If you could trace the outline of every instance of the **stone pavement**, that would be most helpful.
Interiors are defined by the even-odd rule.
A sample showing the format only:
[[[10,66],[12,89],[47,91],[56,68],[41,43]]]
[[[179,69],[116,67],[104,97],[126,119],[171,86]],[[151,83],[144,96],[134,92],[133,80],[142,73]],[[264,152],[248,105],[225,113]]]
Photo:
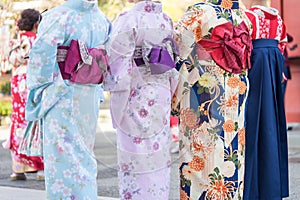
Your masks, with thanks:
[[[112,127],[108,110],[100,110],[99,123],[96,137],[95,152],[98,163],[98,190],[99,200],[114,200],[119,198],[118,191],[117,166],[115,135],[115,131]],[[41,200],[45,199],[45,187],[43,182],[35,180],[35,174],[27,174],[27,181],[10,181],[9,178],[11,162],[10,154],[8,150],[4,150],[0,145],[0,200]],[[300,124],[290,124],[294,126],[292,131],[288,131],[289,151],[289,162],[290,184],[290,197],[284,200],[300,200]],[[172,164],[170,192],[170,200],[179,200],[179,193],[178,154],[173,154],[172,157],[173,161]],[[0,127],[0,144],[8,137],[8,127]]]
[[[0,199],[3,200],[41,200],[46,199],[46,195],[44,190],[37,190],[20,188],[12,187],[4,187],[0,186]],[[117,198],[105,197],[98,196],[98,200],[117,200]]]

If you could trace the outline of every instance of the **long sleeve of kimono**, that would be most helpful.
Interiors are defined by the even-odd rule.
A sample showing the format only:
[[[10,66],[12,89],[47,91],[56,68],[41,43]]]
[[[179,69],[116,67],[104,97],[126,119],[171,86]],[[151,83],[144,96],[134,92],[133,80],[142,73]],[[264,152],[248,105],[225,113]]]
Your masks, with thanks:
[[[194,32],[196,31],[200,31],[201,33],[201,28],[198,23],[197,21],[190,21],[197,17],[197,13],[193,10],[189,10],[182,16],[175,26],[175,39],[177,43],[179,50],[181,59],[187,59],[189,55],[192,51],[194,47],[195,39]]]
[[[42,117],[46,113],[48,109],[52,107],[58,99],[62,96],[68,91],[68,87],[66,85],[63,80],[54,82],[54,78],[57,77],[57,63],[56,59],[57,49],[58,45],[62,44],[64,40],[64,31],[62,31],[62,27],[64,27],[67,20],[67,15],[60,18],[56,17],[57,12],[53,12],[49,15],[45,15],[42,21],[39,26],[38,33],[38,37],[34,43],[29,55],[30,58],[27,69],[27,81],[26,83],[29,90],[28,100],[26,107],[26,119],[29,121],[36,120]],[[43,99],[47,99],[47,101],[43,101]],[[58,94],[56,95],[51,95],[52,94]]]
[[[133,56],[135,48],[134,27],[133,22],[124,17],[120,16],[113,24],[112,35],[110,43],[110,71],[109,73],[111,77],[109,78],[110,80],[106,82],[105,88],[110,91],[113,92],[129,90],[130,82],[130,78],[131,80],[130,74],[133,64]]]
[[[281,24],[282,22],[282,31],[280,37],[279,44],[278,46],[282,54],[284,54],[284,49],[285,49],[288,42],[287,36],[286,27],[283,21],[280,16],[278,16],[279,20],[278,20]]]
[[[176,108],[180,102],[184,99],[184,96],[188,96],[188,93],[185,91],[189,91],[191,86],[199,77],[198,69],[194,67],[191,72],[188,71],[185,62],[193,62],[189,59],[194,56],[190,56],[194,51],[195,45],[195,41],[200,40],[201,36],[201,26],[202,15],[198,16],[197,8],[190,8],[181,18],[175,26],[175,40],[177,43],[180,54],[181,61],[177,63],[177,68],[180,73],[180,79],[173,99],[172,106],[174,108]]]

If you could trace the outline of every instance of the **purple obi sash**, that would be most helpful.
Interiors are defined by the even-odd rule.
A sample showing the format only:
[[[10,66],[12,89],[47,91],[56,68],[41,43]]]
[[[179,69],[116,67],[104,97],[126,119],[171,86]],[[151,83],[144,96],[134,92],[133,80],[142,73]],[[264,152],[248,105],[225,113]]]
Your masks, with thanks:
[[[63,79],[67,79],[73,82],[81,84],[98,84],[102,83],[104,74],[106,72],[108,65],[108,57],[107,53],[105,49],[97,48],[93,48],[87,49],[86,45],[80,41],[76,40],[72,40],[69,46],[59,46],[57,52],[57,60]]]
[[[151,74],[161,74],[176,67],[175,60],[178,53],[177,47],[174,41],[170,38],[167,38],[163,40],[163,46],[155,45],[150,49],[150,53],[148,55],[144,55],[144,49],[141,47],[136,47],[134,54],[134,59],[137,66],[145,65],[150,67]],[[170,48],[167,48],[166,44],[168,44]],[[171,43],[166,43],[169,42]]]

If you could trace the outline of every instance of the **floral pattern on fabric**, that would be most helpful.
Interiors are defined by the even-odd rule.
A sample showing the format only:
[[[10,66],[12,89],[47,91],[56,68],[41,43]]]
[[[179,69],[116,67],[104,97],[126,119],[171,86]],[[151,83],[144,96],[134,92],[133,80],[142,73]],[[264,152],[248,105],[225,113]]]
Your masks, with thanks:
[[[12,156],[13,170],[16,173],[22,173],[26,172],[44,170],[43,158],[34,156],[27,156],[23,154],[20,154],[18,150],[21,143],[24,139],[24,132],[28,123],[25,119],[25,109],[27,92],[26,83],[26,74],[24,73],[22,74],[18,74],[14,75],[11,79],[11,85],[12,107],[12,111],[11,120],[12,120],[10,133],[10,148],[12,152]]]
[[[280,16],[278,11],[274,8],[270,8],[262,6],[254,6],[247,10],[246,13],[253,25],[252,40],[259,39],[273,39],[277,40],[279,44],[278,46],[282,53],[283,53],[285,47],[287,43],[286,30],[285,24]]]
[[[204,39],[209,40],[215,27],[231,22],[235,27],[244,22],[249,32],[251,26],[244,12],[229,5],[227,1],[220,1],[216,2],[208,1],[211,3],[201,3],[190,7],[176,25],[176,40],[178,43],[183,61],[180,70],[182,78],[175,97],[179,99],[180,111],[180,190],[180,199],[209,199],[213,200],[217,199],[221,200],[230,199],[242,199],[243,195],[244,160],[245,148],[245,106],[249,87],[247,75],[247,69],[243,69],[242,72],[234,74],[221,68],[211,56],[209,50],[195,44]]]
[[[63,79],[56,59],[58,46],[68,46],[72,40],[80,40],[89,48],[95,48],[103,45],[107,49],[107,42],[109,38],[111,26],[109,21],[98,8],[97,1],[73,0],[68,0],[61,6],[56,7],[44,14],[38,30],[38,36],[30,52],[30,58],[27,73],[27,82],[29,90],[28,101],[26,108],[26,119],[33,121],[42,120],[43,124],[43,149],[45,164],[45,180],[47,199],[73,199],[92,200],[97,199],[97,164],[93,150],[95,139],[100,102],[103,101],[103,94],[102,85],[94,84],[77,84]]]
[[[170,169],[171,159],[169,150],[171,141],[170,128],[171,100],[179,79],[179,75],[176,69],[172,69],[160,74],[151,74],[150,67],[145,64],[137,66],[134,60],[136,47],[141,47],[144,55],[143,49],[157,45],[161,45],[164,38],[172,38],[173,34],[173,28],[171,19],[163,12],[161,3],[146,1],[135,3],[135,6],[129,11],[120,15],[113,24],[113,31],[111,39],[110,77],[106,79],[105,88],[111,92],[111,113],[114,127],[117,129],[117,140],[119,172],[119,187],[120,199],[125,200],[133,199],[137,200],[144,199],[149,199],[165,200],[169,198]]]

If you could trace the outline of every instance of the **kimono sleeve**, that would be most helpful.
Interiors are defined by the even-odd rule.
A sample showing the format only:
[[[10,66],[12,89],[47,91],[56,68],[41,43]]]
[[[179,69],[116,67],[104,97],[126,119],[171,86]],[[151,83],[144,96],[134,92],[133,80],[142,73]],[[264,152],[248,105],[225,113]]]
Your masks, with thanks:
[[[287,36],[286,27],[281,17],[279,15],[278,18],[278,23],[280,27],[279,28],[281,29],[280,33],[281,33],[279,42],[278,46],[282,54],[284,54],[284,50],[286,47],[288,40],[287,41]]]
[[[112,24],[105,16],[106,20],[106,25],[107,23],[106,32],[106,37],[104,43],[104,47],[106,50],[109,56],[110,54],[110,43],[112,31]]]
[[[58,45],[62,44],[64,40],[64,35],[65,31],[64,28],[65,20],[66,16],[61,16],[61,13],[55,11],[44,16],[40,24],[37,32],[38,36],[36,40],[33,44],[32,48],[29,55],[29,61],[27,69],[27,86],[29,90],[38,88],[44,85],[52,84],[53,80],[53,77],[55,70],[57,49]]]
[[[180,54],[181,59],[186,59],[192,51],[193,50],[195,41],[197,41],[201,39],[201,24],[202,12],[200,12],[200,8],[193,7],[189,9],[188,9],[180,19],[175,25],[175,31],[174,29],[175,34],[174,36],[178,46]]]
[[[104,88],[109,91],[114,92],[129,90],[131,78],[130,73],[131,75],[131,70],[133,66],[133,57],[135,49],[136,44],[135,43],[135,35],[136,29],[134,23],[134,19],[126,14],[118,17],[118,18],[113,24],[112,33],[110,43],[110,67],[109,72],[104,83]]]
[[[246,10],[245,13],[248,19],[249,20],[252,27],[250,30],[251,30],[250,33],[253,40],[257,39],[259,36],[259,20],[257,16],[254,12],[250,10]]]
[[[27,68],[27,78],[26,83],[29,90],[27,99],[25,117],[27,121],[34,121],[43,117],[53,106],[57,101],[69,91],[69,89],[62,79],[56,78],[61,81],[55,81],[54,78],[58,76],[56,56],[58,46],[63,44],[65,35],[65,30],[68,14],[64,15],[56,10],[52,10],[44,16],[42,21],[39,26],[38,31],[38,36],[31,49],[29,56],[29,60]]]

